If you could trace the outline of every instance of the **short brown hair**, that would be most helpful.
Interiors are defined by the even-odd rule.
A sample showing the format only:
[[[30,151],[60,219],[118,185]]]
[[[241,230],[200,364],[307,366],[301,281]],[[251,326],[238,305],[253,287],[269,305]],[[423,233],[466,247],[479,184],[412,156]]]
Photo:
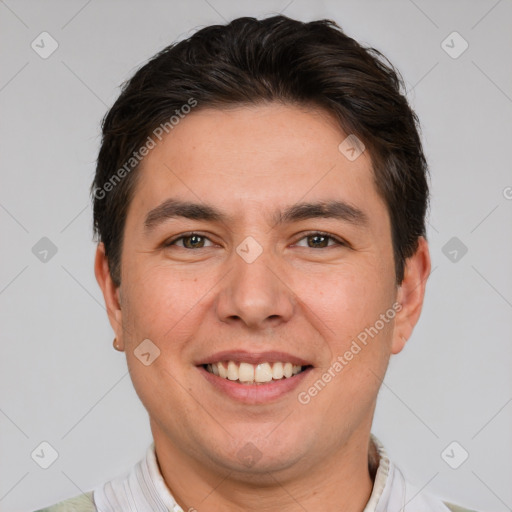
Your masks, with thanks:
[[[344,133],[356,135],[366,146],[371,157],[376,188],[386,204],[390,218],[397,285],[403,281],[405,260],[416,252],[419,236],[426,237],[425,218],[429,197],[427,165],[418,131],[418,120],[402,92],[405,88],[401,75],[378,50],[364,47],[344,33],[333,20],[302,22],[280,15],[259,20],[248,17],[238,18],[225,25],[206,26],[185,40],[166,47],[135,73],[123,86],[121,94],[103,120],[103,130],[95,177],[91,189],[96,240],[104,243],[112,280],[120,286],[121,249],[126,216],[135,188],[140,157],[139,151],[161,125],[172,128],[172,121],[192,99],[198,107],[223,107],[273,101],[318,106],[334,115]]]

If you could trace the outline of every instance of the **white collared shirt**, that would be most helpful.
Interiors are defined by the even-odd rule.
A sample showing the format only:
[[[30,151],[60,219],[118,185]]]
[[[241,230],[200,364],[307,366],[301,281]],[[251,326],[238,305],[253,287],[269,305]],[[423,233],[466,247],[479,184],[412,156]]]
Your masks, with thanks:
[[[152,443],[147,450],[145,457],[134,466],[126,476],[112,480],[94,489],[94,501],[97,509],[103,512],[186,512],[176,503],[165,482],[157,464],[154,443]],[[369,500],[363,512],[450,512],[449,508],[439,499],[419,489],[407,482],[401,470],[390,461],[383,446],[372,433],[371,437],[379,456],[379,462],[376,473],[372,492]]]

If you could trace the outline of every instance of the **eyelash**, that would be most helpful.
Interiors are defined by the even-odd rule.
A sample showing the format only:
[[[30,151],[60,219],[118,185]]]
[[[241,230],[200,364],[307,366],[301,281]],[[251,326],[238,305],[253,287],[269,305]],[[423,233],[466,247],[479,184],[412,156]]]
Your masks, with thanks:
[[[349,245],[342,240],[328,233],[320,231],[312,231],[304,234],[295,243],[309,237],[317,235],[320,236],[325,237],[335,242],[339,246],[343,246],[347,247]],[[210,240],[207,236],[197,232],[188,232],[180,235],[164,243],[164,247],[174,246],[177,241],[187,238],[195,236]],[[184,249],[193,250],[198,250],[196,249],[191,249],[184,247]],[[333,247],[329,245],[326,247],[321,248]],[[307,248],[315,249],[311,247],[307,247]]]

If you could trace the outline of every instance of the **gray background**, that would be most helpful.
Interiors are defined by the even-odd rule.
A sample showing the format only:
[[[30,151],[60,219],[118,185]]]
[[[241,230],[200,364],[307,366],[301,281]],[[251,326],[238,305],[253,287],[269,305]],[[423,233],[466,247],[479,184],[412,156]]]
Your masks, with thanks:
[[[2,160],[0,198],[2,261],[0,268],[1,347],[0,376],[0,511],[26,511],[80,493],[125,471],[141,457],[151,440],[147,415],[132,387],[123,355],[112,349],[112,333],[93,271],[92,217],[88,194],[98,150],[100,120],[119,93],[119,84],[159,49],[192,33],[196,28],[244,15],[259,16],[280,12],[306,21],[326,17],[335,19],[349,35],[384,52],[405,76],[411,102],[422,122],[424,142],[431,169],[433,198],[428,232],[433,263],[422,317],[404,352],[393,358],[381,392],[373,430],[411,481],[433,493],[482,510],[504,511],[512,508],[512,333],[512,175],[511,170],[512,114],[512,5],[510,0],[452,1],[318,1],[288,0],[252,2],[220,0],[162,1],[40,1],[0,0],[0,136]],[[48,469],[42,469],[30,456],[43,440],[49,442],[60,456]],[[60,46],[45,60],[30,45],[46,30]],[[58,250],[44,262],[33,248],[43,236],[49,238]],[[453,440],[460,444],[448,453],[453,466],[467,449],[470,458],[453,470],[440,455]],[[456,30],[470,46],[457,58],[452,58],[464,45],[457,36],[445,39]]]

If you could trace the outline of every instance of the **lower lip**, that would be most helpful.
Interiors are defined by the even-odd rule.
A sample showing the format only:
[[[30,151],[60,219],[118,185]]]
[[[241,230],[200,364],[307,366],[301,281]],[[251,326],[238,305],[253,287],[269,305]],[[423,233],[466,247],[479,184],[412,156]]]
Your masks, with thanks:
[[[219,390],[236,400],[248,404],[262,404],[276,401],[285,395],[295,390],[306,377],[313,368],[309,367],[300,373],[291,377],[262,384],[244,384],[217,376],[209,372],[200,365],[198,368],[207,381]]]

